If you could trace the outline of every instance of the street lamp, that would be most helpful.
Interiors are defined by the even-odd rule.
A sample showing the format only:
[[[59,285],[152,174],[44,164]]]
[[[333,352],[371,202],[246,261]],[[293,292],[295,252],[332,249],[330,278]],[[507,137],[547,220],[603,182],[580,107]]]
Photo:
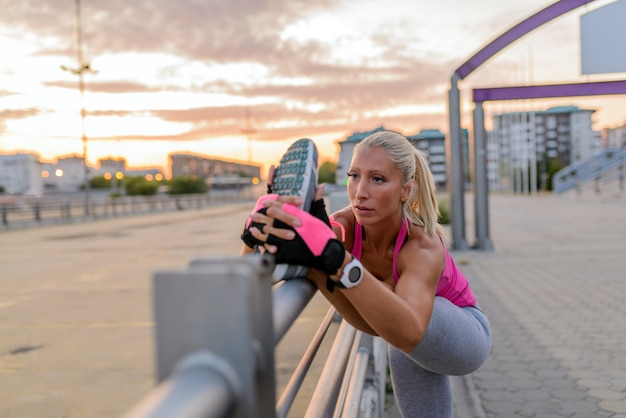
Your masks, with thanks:
[[[90,195],[89,174],[89,170],[87,162],[87,137],[85,131],[85,122],[86,112],[84,106],[84,79],[83,74],[86,72],[96,72],[91,69],[90,63],[83,63],[82,40],[81,9],[80,4],[80,0],[75,0],[77,45],[77,68],[70,68],[65,66],[61,66],[62,70],[69,71],[73,74],[78,76],[81,106],[81,122],[83,153],[84,179],[85,203],[85,215],[90,215]]]

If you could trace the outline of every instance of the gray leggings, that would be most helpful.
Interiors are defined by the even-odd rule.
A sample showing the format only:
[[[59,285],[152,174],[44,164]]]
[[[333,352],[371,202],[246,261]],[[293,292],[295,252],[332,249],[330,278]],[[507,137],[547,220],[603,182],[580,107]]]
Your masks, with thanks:
[[[458,307],[443,297],[436,297],[431,319],[421,342],[413,351],[407,354],[389,345],[388,351],[390,369],[395,398],[403,417],[408,418],[428,417],[439,418],[453,418],[453,407],[450,375],[465,375],[477,370],[484,362],[490,350],[491,334],[488,319],[478,307]]]

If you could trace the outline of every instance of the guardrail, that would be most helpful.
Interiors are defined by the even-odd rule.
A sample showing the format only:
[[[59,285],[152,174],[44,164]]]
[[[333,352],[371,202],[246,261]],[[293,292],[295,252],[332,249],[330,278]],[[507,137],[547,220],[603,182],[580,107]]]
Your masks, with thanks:
[[[600,180],[612,180],[619,179],[620,183],[620,190],[623,190],[624,178],[624,166],[626,166],[626,148],[621,149],[610,149],[604,150],[584,160],[571,165],[557,172],[553,178],[553,186],[554,192],[558,194],[574,188],[579,189],[582,184],[588,181],[594,180],[596,192],[600,192]]]
[[[193,260],[186,269],[155,273],[153,282],[156,352],[157,386],[123,416],[127,418],[266,417],[286,417],[306,375],[335,316],[335,310],[331,307],[325,316],[277,402],[274,357],[275,348],[316,293],[314,284],[303,278],[275,282],[270,274],[274,267],[270,259],[259,255],[249,255],[242,257],[207,257]],[[312,417],[382,417],[387,373],[386,343],[379,338],[363,334],[342,320],[306,411],[297,416]]]
[[[55,196],[40,198],[13,196],[0,196],[0,230],[15,229],[45,225],[78,222],[124,216],[128,216],[162,212],[198,209],[213,206],[255,200],[266,191],[260,186],[249,186],[235,189],[213,190],[207,193],[176,195],[130,196],[111,197],[107,196],[94,196],[87,205],[83,197],[76,195],[61,197]]]

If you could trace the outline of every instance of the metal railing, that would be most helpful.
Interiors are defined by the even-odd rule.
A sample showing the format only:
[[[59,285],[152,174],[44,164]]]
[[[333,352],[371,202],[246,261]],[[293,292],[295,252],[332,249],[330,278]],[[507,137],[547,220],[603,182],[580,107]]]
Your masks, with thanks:
[[[555,193],[559,194],[575,188],[579,191],[582,184],[593,180],[596,192],[600,191],[600,182],[619,181],[620,190],[623,191],[624,187],[624,174],[626,163],[626,148],[621,149],[609,149],[601,151],[586,159],[573,164],[557,172],[553,178],[553,188]]]
[[[199,209],[214,206],[255,200],[265,191],[259,186],[250,186],[241,188],[228,190],[213,190],[208,193],[178,195],[130,196],[111,197],[104,195],[100,197],[94,196],[89,202],[88,209],[83,198],[77,195],[67,196],[50,196],[42,198],[33,198],[14,196],[0,196],[0,230],[17,229],[46,225],[79,222],[125,216],[130,216],[162,212]]]
[[[242,257],[207,257],[194,260],[183,270],[155,273],[153,283],[156,349],[157,386],[123,416],[127,418],[175,417],[179,418],[214,417],[286,417],[335,316],[334,307],[329,309],[277,401],[274,356],[275,348],[316,293],[314,285],[305,278],[276,281],[270,276],[274,266],[269,258],[256,254]],[[381,417],[384,407],[387,368],[386,343],[379,338],[363,334],[342,320],[306,411],[298,416],[311,417]]]

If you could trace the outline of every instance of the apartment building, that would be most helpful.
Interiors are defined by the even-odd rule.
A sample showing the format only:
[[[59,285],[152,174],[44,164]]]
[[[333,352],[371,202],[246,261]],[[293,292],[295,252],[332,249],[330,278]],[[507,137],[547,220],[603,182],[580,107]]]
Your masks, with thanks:
[[[576,106],[560,106],[541,111],[511,112],[494,115],[493,130],[487,134],[487,172],[490,190],[523,193],[535,193],[538,188],[546,188],[551,164],[556,162],[563,167],[588,157],[601,147],[600,133],[592,129],[592,115],[596,110],[580,109]]]
[[[172,177],[185,176],[195,176],[207,180],[208,182],[217,179],[235,176],[241,176],[260,179],[261,175],[260,171],[261,167],[258,165],[223,160],[192,154],[169,154]]]
[[[614,149],[626,148],[626,122],[624,125],[614,128],[607,128],[605,132],[606,136],[606,147],[609,148],[616,148]]]
[[[414,147],[423,152],[427,158],[429,163],[429,167],[435,182],[438,189],[445,189],[447,182],[446,146],[445,139],[445,135],[437,129],[425,129],[414,135],[405,136],[412,143]]]
[[[39,159],[35,154],[23,153],[10,155],[0,155],[0,185],[6,194],[18,194],[34,196],[42,196],[44,187],[41,172],[41,165]]]
[[[429,162],[429,166],[433,175],[436,184],[439,189],[445,189],[447,185],[447,163],[445,134],[435,129],[425,129],[416,134],[405,136],[414,146],[425,154]],[[347,137],[344,141],[339,142],[340,150],[336,174],[336,184],[346,184],[347,180],[347,172],[350,166],[354,148],[359,143],[368,136],[374,133],[387,130],[382,126],[370,131],[355,132]]]

